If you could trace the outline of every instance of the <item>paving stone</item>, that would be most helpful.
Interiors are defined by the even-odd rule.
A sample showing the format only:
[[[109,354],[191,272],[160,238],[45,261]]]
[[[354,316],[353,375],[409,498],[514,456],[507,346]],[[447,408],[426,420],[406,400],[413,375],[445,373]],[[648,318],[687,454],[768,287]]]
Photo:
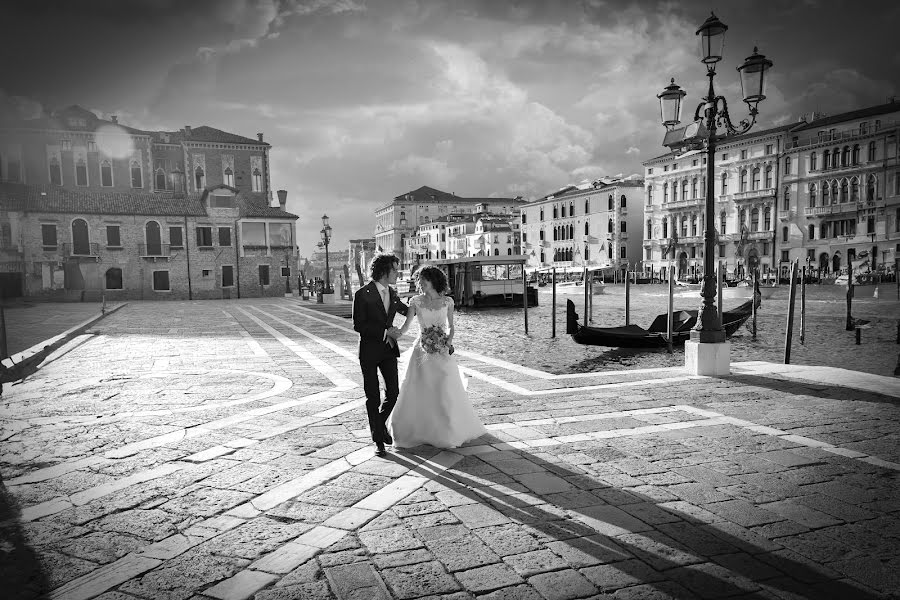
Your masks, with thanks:
[[[478,528],[507,523],[511,520],[499,512],[487,506],[479,504],[471,504],[452,507],[450,510],[467,528]]]
[[[742,500],[733,499],[723,502],[717,502],[704,505],[704,508],[723,517],[728,520],[743,526],[748,527],[776,522],[784,518],[777,514],[755,506]]]
[[[174,600],[188,597],[197,589],[201,589],[207,585],[231,577],[249,563],[245,560],[214,556],[194,551],[190,551],[141,576],[130,579],[119,587],[121,591],[145,597],[163,600]]]
[[[473,535],[426,541],[427,547],[444,566],[451,572],[482,566],[500,561],[500,557],[496,554],[478,538]]]
[[[369,563],[356,563],[324,569],[331,588],[337,596],[343,600],[360,599],[358,600],[369,599],[390,600],[390,595],[381,579]]]
[[[783,576],[785,573],[765,563],[746,553],[741,552],[732,554],[720,554],[713,557],[712,561],[733,572],[757,582],[768,580]]]
[[[549,550],[544,549],[525,553],[503,557],[503,561],[513,568],[518,574],[526,578],[540,573],[565,568],[568,566],[564,560]]]
[[[423,547],[423,543],[416,537],[406,527],[392,527],[394,528],[383,529],[359,533],[359,540],[374,554],[380,554]]]
[[[663,576],[645,563],[634,559],[609,564],[599,565],[580,569],[580,573],[586,577],[603,591],[613,591],[647,582],[659,581],[663,580]]]
[[[488,592],[514,585],[524,583],[521,577],[504,564],[494,564],[455,573],[455,576],[465,589],[472,592],[481,593]]]
[[[331,592],[326,581],[317,581],[307,583],[297,584],[265,590],[256,593],[253,600],[295,600],[299,599],[308,600],[334,600],[335,596]]]
[[[99,564],[104,564],[112,562],[144,546],[146,541],[135,537],[113,533],[95,532],[70,540],[65,540],[59,545],[59,549],[69,555]]]
[[[491,593],[479,596],[479,600],[544,600],[542,596],[532,587],[527,585],[517,585],[504,588]]]
[[[618,507],[607,505],[598,505],[590,507],[581,508],[573,512],[573,517],[598,533],[609,536],[613,536],[625,533],[648,531],[652,529],[649,525]]]
[[[341,506],[331,506],[312,504],[293,500],[289,500],[274,507],[265,513],[272,517],[281,517],[306,523],[321,523],[332,517],[341,511],[345,507]]]
[[[161,510],[152,509],[150,510],[130,510],[117,513],[107,516],[92,524],[92,527],[100,531],[111,531],[128,534],[149,540],[160,540],[176,532],[176,529],[169,514]]]
[[[803,504],[796,500],[792,499],[760,505],[762,509],[810,528],[818,528],[831,526],[841,524],[842,521],[824,513]]]
[[[561,477],[545,472],[527,473],[514,476],[517,480],[526,486],[535,493],[540,494],[549,494],[563,492],[574,489],[573,485]]]
[[[386,554],[378,554],[373,556],[372,559],[377,567],[381,569],[392,567],[408,565],[431,561],[435,559],[434,555],[425,548],[417,548],[419,549],[407,550]]]
[[[447,594],[461,590],[459,583],[445,571],[439,562],[433,561],[419,564],[383,569],[381,573],[391,592],[398,598],[402,600],[437,594]]]
[[[258,591],[277,580],[278,576],[251,570],[245,570],[203,591],[204,595],[223,600],[244,600],[251,597]]]
[[[697,596],[678,584],[670,581],[640,585],[618,590],[613,597],[617,600],[698,600]]]
[[[615,541],[620,544],[623,548],[655,569],[661,571],[678,566],[683,566],[703,562],[703,559],[686,546],[659,531],[653,531],[640,534],[624,534],[615,537]]]
[[[502,557],[514,554],[519,554],[539,549],[538,540],[520,526],[515,524],[504,525],[480,528],[472,531],[498,555]]]
[[[576,571],[571,569],[540,574],[528,579],[528,583],[535,587],[542,596],[548,600],[569,600],[586,597],[597,592],[597,588],[587,579]]]
[[[443,525],[457,524],[460,521],[449,511],[413,516],[403,519],[403,524],[408,527],[414,530],[418,530]]]
[[[287,523],[278,521],[262,516],[254,519],[204,543],[204,548],[212,553],[221,555],[238,557],[253,560],[264,554],[272,551],[289,541],[312,529],[312,525],[292,522]]]
[[[666,576],[698,595],[705,598],[713,598],[731,596],[753,592],[759,589],[758,585],[748,578],[735,573],[720,565],[706,562],[700,564],[677,568],[666,572]]]

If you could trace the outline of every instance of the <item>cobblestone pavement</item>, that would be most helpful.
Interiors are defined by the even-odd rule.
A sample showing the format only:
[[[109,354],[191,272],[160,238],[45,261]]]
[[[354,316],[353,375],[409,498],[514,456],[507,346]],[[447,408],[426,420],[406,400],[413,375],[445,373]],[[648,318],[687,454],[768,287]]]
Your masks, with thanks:
[[[102,305],[98,302],[57,303],[23,301],[6,306],[4,311],[8,338],[8,353],[14,355],[52,337],[62,333],[72,327],[100,314]],[[119,303],[108,303],[110,309]]]
[[[353,333],[348,320],[314,311],[294,299],[132,303],[97,323],[24,383],[6,388],[0,415],[3,539],[0,575],[15,598],[172,599],[483,598],[493,600],[596,598],[880,598],[900,595],[900,516],[898,432],[900,381],[835,369],[750,363],[734,364],[734,376],[720,379],[689,377],[678,369],[557,376],[493,359],[488,348],[459,352],[471,396],[490,433],[460,449],[442,451],[425,446],[376,459],[368,434]]]

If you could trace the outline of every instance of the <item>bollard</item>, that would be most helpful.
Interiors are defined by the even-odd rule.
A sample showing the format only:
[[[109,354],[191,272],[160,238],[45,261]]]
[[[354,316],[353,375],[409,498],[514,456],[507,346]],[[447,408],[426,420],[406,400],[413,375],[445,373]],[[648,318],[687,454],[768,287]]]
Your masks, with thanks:
[[[102,297],[101,314],[104,314],[105,316],[106,309],[106,305],[105,294],[103,294]]]
[[[7,341],[7,333],[4,308],[2,304],[0,304],[0,361],[9,357]]]
[[[861,328],[856,326],[855,331],[855,344],[860,346],[861,342]]]
[[[876,286],[873,293],[873,298],[878,299],[879,297],[879,290],[878,286]]]

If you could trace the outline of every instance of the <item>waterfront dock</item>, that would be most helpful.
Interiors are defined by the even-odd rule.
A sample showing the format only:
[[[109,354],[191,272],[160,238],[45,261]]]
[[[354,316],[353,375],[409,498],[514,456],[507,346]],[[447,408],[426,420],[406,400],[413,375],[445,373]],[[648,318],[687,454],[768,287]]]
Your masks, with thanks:
[[[294,297],[194,302],[131,302],[74,336],[21,384],[4,386],[0,424],[4,558],[0,570],[13,598],[88,599],[382,599],[768,598],[885,598],[900,595],[900,443],[900,379],[835,368],[736,361],[728,378],[689,377],[678,367],[559,375],[500,359],[489,347],[457,348],[471,398],[490,433],[462,448],[444,451],[425,446],[376,458],[368,434],[354,332],[349,320]]]

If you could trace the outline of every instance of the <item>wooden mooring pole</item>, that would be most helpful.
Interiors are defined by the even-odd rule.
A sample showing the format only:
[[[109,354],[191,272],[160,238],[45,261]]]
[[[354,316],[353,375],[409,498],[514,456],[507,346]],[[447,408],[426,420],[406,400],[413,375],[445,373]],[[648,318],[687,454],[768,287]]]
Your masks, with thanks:
[[[556,314],[557,310],[556,303],[556,269],[557,268],[553,267],[552,272],[552,307],[551,311],[552,315],[552,328],[551,337],[554,338],[556,337],[556,323],[557,325]]]
[[[789,302],[786,329],[784,351],[784,364],[790,364],[790,359],[792,336],[792,332],[796,292],[796,281],[798,265],[796,260],[791,267],[790,286]]]
[[[752,325],[751,329],[752,335],[752,339],[755,341],[757,337],[757,304],[755,295],[759,285],[759,271],[758,268],[753,270],[753,289],[751,295],[753,301],[751,305],[752,309]]]
[[[4,306],[0,303],[0,361],[9,357],[8,349],[7,334]]]
[[[807,267],[803,267],[800,286],[801,290],[800,299],[800,344],[805,346],[805,336],[806,320],[805,316],[806,310],[806,289]]]
[[[583,275],[584,299],[584,313],[583,322],[584,326],[588,326],[588,287],[587,280],[588,272],[587,268],[584,268]]]
[[[522,268],[523,278],[523,298],[524,320],[524,329],[526,336],[529,332],[528,319],[528,280],[526,272],[525,274],[524,263]]]
[[[674,267],[670,266],[668,275],[668,292],[667,315],[667,347],[669,355],[673,353],[673,322],[674,300]]]
[[[630,295],[631,277],[629,277],[627,271],[625,274],[625,326],[630,325]]]
[[[854,329],[852,315],[852,300],[854,293],[852,267],[848,267],[848,280],[846,296],[846,316],[845,331],[853,331]]]

